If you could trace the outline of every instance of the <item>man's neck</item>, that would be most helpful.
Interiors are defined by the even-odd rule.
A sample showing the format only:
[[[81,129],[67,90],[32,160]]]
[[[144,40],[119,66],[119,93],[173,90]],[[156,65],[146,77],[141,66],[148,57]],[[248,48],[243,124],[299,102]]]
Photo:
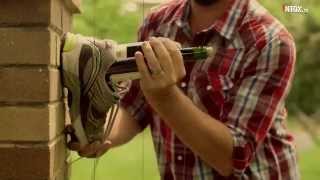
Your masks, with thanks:
[[[209,6],[203,6],[199,5],[193,0],[191,0],[191,15],[189,20],[190,26],[191,24],[192,33],[194,34],[210,27],[217,19],[221,17],[226,10],[230,2],[229,0],[219,0],[215,3]]]

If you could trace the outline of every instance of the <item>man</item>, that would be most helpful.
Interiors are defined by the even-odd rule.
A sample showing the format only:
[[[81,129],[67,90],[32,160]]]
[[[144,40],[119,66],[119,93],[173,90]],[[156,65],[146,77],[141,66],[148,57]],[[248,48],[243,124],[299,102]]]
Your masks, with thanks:
[[[139,41],[146,41],[143,46],[143,53],[137,52],[135,56],[141,79],[133,82],[129,91],[121,100],[120,112],[108,141],[100,144],[96,143],[82,147],[75,143],[71,145],[72,149],[79,151],[80,155],[88,157],[99,156],[114,146],[126,143],[150,124],[155,147],[161,178],[166,180],[177,179],[300,179],[296,162],[296,156],[292,137],[287,133],[285,125],[286,113],[284,102],[294,74],[295,54],[294,40],[284,27],[254,0],[175,0],[161,6],[154,10],[147,18],[139,33]],[[212,46],[217,49],[216,54],[204,61],[184,64],[180,52],[172,40],[177,41],[183,46]]]

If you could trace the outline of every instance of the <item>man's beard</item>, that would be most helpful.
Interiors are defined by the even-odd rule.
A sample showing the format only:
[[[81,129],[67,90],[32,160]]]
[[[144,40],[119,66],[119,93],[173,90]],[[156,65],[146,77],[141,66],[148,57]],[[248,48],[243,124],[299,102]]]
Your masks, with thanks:
[[[219,0],[194,0],[196,3],[202,6],[208,6],[213,4],[217,2]]]

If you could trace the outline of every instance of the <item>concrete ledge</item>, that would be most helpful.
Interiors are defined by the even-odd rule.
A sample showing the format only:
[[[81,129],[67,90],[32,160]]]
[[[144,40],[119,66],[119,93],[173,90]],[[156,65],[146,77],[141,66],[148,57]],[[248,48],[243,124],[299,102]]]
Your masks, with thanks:
[[[64,0],[66,4],[66,5],[71,12],[74,13],[80,13],[81,11],[81,0]]]

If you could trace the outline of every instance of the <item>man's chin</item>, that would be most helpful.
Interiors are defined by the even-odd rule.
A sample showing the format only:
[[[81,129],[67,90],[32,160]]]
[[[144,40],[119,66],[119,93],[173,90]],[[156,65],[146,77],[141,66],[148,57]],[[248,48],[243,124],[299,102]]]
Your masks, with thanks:
[[[202,6],[209,6],[217,2],[219,0],[194,0],[196,3]]]

